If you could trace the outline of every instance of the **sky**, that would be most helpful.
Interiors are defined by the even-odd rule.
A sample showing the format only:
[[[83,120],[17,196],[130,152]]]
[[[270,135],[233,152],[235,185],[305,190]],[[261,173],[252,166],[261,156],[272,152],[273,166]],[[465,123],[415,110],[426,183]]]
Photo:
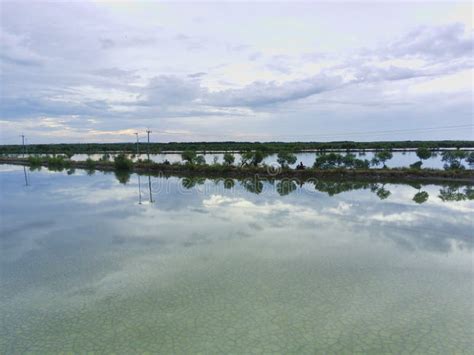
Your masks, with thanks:
[[[89,1],[0,1],[0,144],[18,144],[23,133],[29,143],[133,142],[137,131],[143,140],[149,127],[153,142],[188,141],[302,141],[444,139],[473,139],[473,4],[469,2],[384,1],[372,2],[215,2]]]

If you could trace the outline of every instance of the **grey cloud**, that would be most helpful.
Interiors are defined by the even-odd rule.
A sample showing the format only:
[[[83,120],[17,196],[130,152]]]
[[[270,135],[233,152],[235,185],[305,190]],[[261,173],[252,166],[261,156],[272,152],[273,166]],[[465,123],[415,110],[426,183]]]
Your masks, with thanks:
[[[355,77],[356,75],[356,81],[361,82],[381,81],[382,80],[392,81],[409,79],[417,77],[430,76],[430,74],[420,70],[414,70],[409,68],[405,68],[396,66],[391,66],[387,68],[380,68],[365,66],[356,69]]]
[[[25,37],[12,34],[0,29],[0,58],[5,61],[24,66],[34,66],[41,65],[45,59],[37,53],[32,50],[27,44],[28,40]]]
[[[474,42],[473,34],[466,29],[463,24],[456,23],[443,26],[435,27],[420,27],[408,33],[404,36],[397,40],[388,44],[381,53],[383,55],[417,57],[436,59],[461,57],[468,56],[472,56],[473,52]]]
[[[100,76],[107,77],[132,78],[138,78],[138,76],[134,74],[135,72],[136,71],[128,70],[123,70],[116,67],[112,67],[110,68],[104,68],[92,71],[92,74]]]
[[[292,65],[291,59],[289,56],[285,55],[275,55],[270,58],[269,62],[265,65],[266,68],[271,70],[274,71],[285,74],[290,74],[294,65]]]
[[[189,74],[187,76],[191,78],[197,78],[207,75],[207,73],[205,72],[199,72],[195,73]]]
[[[105,49],[109,49],[115,47],[116,44],[114,43],[116,42],[111,39],[99,39],[100,45],[101,43],[101,48],[107,50]]]
[[[322,74],[305,79],[289,81],[281,84],[273,82],[255,82],[240,89],[230,89],[215,93],[209,94],[205,101],[211,105],[222,106],[241,106],[256,107],[290,101],[305,98],[316,94],[335,89],[343,85],[342,77],[336,76],[329,76]]]
[[[151,79],[142,97],[145,103],[151,105],[175,105],[190,102],[200,97],[204,89],[200,85],[200,83],[193,80],[185,80],[176,76],[166,75],[161,75]]]
[[[327,58],[324,53],[308,53],[289,57],[283,56],[270,57],[244,45],[234,44],[208,37],[199,37],[199,33],[175,35],[165,31],[158,34],[153,27],[123,21],[101,7],[95,8],[94,4],[74,2],[70,4],[26,3],[18,4],[11,2],[3,4],[0,60],[1,88],[0,118],[19,121],[44,115],[51,117],[65,115],[78,115],[80,119],[94,118],[102,128],[126,128],[134,124],[160,118],[221,116],[225,119],[240,115],[250,118],[264,111],[275,115],[275,125],[284,125],[285,109],[291,108],[302,122],[306,106],[299,100],[318,95],[311,103],[311,110],[322,109],[318,98],[327,102],[358,102],[374,108],[377,98],[384,107],[398,99],[373,93],[371,86],[383,93],[386,81],[400,81],[413,78],[438,76],[459,71],[472,65],[472,36],[461,24],[432,28],[424,27],[376,49],[348,57],[340,53],[332,54],[327,62],[340,63],[343,58],[349,58],[343,66],[327,68],[322,74],[284,82],[258,81],[242,87],[233,76],[225,76],[226,66],[249,61],[258,61],[251,66],[264,66],[277,74],[288,74],[303,61],[316,61]],[[208,47],[225,64],[219,66],[214,62],[206,63],[207,56],[192,58],[187,67],[187,58],[174,57],[175,53],[167,51],[169,45],[181,55],[185,49],[192,50]],[[380,63],[382,59],[402,58],[417,57],[428,59],[428,66],[416,69],[395,65],[381,68],[369,63]],[[209,80],[233,89],[210,92],[199,80],[205,75],[209,75]],[[345,82],[338,76],[340,72],[352,74],[353,80]],[[154,71],[156,76],[143,88],[143,80]],[[336,117],[340,113],[333,109],[329,116]],[[94,90],[100,93],[101,99],[94,99]],[[178,73],[182,76],[158,74],[162,73]],[[453,104],[454,100],[445,98],[444,102]],[[293,105],[276,105],[294,101]],[[241,122],[246,131],[246,121]],[[341,98],[345,89],[350,90]],[[28,17],[32,12],[38,16]],[[176,58],[176,63],[168,63]]]

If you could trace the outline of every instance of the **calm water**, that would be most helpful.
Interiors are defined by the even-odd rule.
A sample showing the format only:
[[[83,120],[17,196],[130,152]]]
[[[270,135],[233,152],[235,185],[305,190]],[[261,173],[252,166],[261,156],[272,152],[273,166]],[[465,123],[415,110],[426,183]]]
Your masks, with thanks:
[[[392,160],[387,161],[386,165],[391,168],[400,167],[407,167],[411,164],[419,161],[419,159],[414,151],[401,152],[394,151]],[[167,154],[151,154],[150,159],[156,162],[162,162],[166,160],[172,163],[175,162],[182,162],[181,154],[165,153]],[[294,167],[300,162],[309,167],[313,165],[317,154],[313,152],[311,153],[300,153],[296,154],[297,158],[297,162],[291,166]],[[428,168],[433,168],[442,169],[444,164],[441,159],[441,154],[437,154],[437,155],[423,162],[423,167]],[[218,163],[223,163],[223,154],[221,153],[210,154],[204,154],[207,163],[212,164],[215,158]],[[85,160],[89,157],[96,160],[100,159],[103,155],[99,154],[93,154],[89,156],[85,154],[77,154],[72,157],[73,160]],[[355,152],[356,156],[361,159],[366,159],[370,160],[374,157],[374,152],[368,152],[362,153]],[[273,154],[264,159],[264,163],[268,164],[277,165],[277,155]],[[239,163],[241,159],[240,154],[236,153],[235,156],[235,163]],[[139,156],[143,159],[147,158],[146,153]],[[340,153],[345,154],[345,152]]]
[[[419,159],[414,151],[407,151],[403,152],[399,151],[393,151],[393,158],[385,163],[389,168],[406,167],[420,160]],[[175,162],[182,162],[181,154],[173,153],[165,153],[163,154],[150,154],[150,160],[157,162],[163,162],[167,160],[172,163]],[[297,162],[290,166],[294,168],[300,161],[306,166],[311,167],[314,163],[317,153],[311,152],[312,153],[307,152],[305,153],[297,153]],[[441,153],[437,152],[434,156],[427,160],[423,161],[423,168],[429,168],[442,169],[444,164],[442,161]],[[203,154],[207,163],[212,164],[215,160],[219,163],[223,162],[223,153],[209,153],[207,154]],[[102,154],[93,154],[89,155],[85,154],[76,154],[70,159],[78,161],[82,161],[88,158],[99,160],[102,156]],[[357,158],[370,160],[374,157],[374,152],[354,152]],[[277,155],[273,154],[265,158],[263,162],[269,165],[278,165],[277,160]],[[235,153],[235,164],[239,163],[241,160],[240,154]],[[142,160],[147,158],[147,154],[142,154],[139,156]],[[468,167],[467,163],[463,162],[465,166]],[[340,153],[345,155],[345,151]],[[115,156],[111,153],[111,157]],[[138,156],[133,159],[138,159]]]
[[[180,353],[402,353],[472,353],[474,327],[473,252],[472,220],[474,208],[472,189],[464,186],[421,186],[311,182],[302,186],[291,184],[148,178],[135,175],[119,178],[128,184],[121,184],[113,174],[96,173],[90,176],[78,169],[75,173],[40,171],[26,173],[27,187],[23,167],[0,166],[1,197],[0,276],[0,353],[51,352]]]

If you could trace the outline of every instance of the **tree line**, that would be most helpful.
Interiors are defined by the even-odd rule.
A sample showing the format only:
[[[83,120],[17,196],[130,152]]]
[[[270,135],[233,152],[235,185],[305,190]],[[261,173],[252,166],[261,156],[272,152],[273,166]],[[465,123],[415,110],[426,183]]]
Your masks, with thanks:
[[[474,148],[474,141],[458,140],[426,141],[381,141],[363,142],[345,141],[323,142],[236,142],[232,141],[224,142],[195,142],[143,143],[138,143],[138,147],[141,152],[148,152],[152,154],[174,151],[194,151],[207,152],[220,151],[241,152],[258,150],[267,153],[275,153],[282,151],[302,152],[309,150],[315,151],[336,150],[382,150],[427,148],[431,150],[440,150],[450,148]],[[92,143],[70,144],[32,144],[25,147],[26,152],[30,154],[98,154],[115,152],[134,153],[137,148],[137,143]],[[24,147],[19,145],[0,145],[0,154],[20,154],[24,152]]]

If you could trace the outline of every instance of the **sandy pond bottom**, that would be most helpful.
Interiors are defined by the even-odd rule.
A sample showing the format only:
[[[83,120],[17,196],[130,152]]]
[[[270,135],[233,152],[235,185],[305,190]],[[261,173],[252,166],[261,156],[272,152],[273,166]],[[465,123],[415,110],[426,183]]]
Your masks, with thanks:
[[[0,278],[0,354],[73,352],[122,353],[409,353],[472,353],[474,329],[472,247],[473,200],[443,201],[439,196],[441,187],[432,185],[420,187],[430,195],[426,203],[418,204],[411,199],[421,188],[402,185],[385,185],[390,194],[382,200],[367,188],[330,196],[306,185],[282,197],[269,183],[261,194],[253,194],[237,183],[231,190],[209,181],[186,190],[180,179],[152,180],[152,203],[147,178],[142,177],[139,197],[138,178],[134,174],[126,185],[120,184],[113,175],[75,173],[29,172],[26,186],[22,167],[3,166],[0,170],[1,193]]]

